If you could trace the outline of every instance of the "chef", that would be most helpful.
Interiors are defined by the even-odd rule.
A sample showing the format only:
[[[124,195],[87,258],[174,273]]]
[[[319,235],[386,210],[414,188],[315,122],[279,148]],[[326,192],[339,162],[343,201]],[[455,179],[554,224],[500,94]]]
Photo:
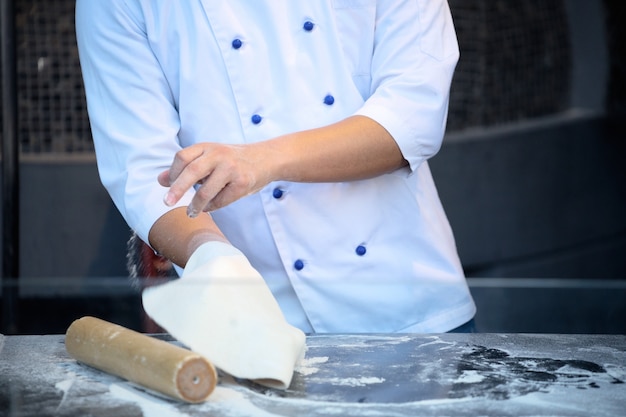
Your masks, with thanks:
[[[193,266],[196,271],[216,256],[239,256],[240,270],[261,274],[289,323],[305,332],[445,332],[469,322],[476,311],[457,254],[453,236],[426,161],[439,150],[445,130],[451,80],[459,53],[447,0],[240,0],[220,1],[198,0],[78,0],[76,6],[77,38],[90,119],[101,180],[130,227],[155,250],[172,261],[183,275]]]

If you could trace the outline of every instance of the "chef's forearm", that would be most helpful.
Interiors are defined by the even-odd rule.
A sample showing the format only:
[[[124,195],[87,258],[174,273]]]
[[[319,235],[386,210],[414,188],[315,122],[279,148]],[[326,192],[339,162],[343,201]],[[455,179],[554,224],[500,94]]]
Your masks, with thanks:
[[[152,247],[162,255],[180,267],[184,267],[188,259],[199,246],[209,241],[228,241],[219,229],[209,214],[204,213],[194,218],[187,217],[186,207],[179,207],[171,210],[159,218],[154,224],[150,230],[149,235],[149,242]]]
[[[380,124],[365,116],[354,116],[329,126],[285,135],[257,145],[265,147],[268,154],[268,169],[272,171],[271,179],[301,182],[333,182],[365,179],[386,173],[408,165],[394,139]]]
[[[374,120],[364,116],[354,116],[329,126],[286,135],[270,140],[250,145],[247,150],[254,155],[255,167],[260,172],[270,172],[265,179],[271,181],[281,180],[300,182],[333,182],[365,179],[386,173],[407,165],[397,144],[388,132]],[[195,218],[189,218],[184,207],[179,207],[168,212],[156,221],[149,233],[149,242],[153,248],[179,266],[184,267],[188,259],[198,246],[210,240],[218,240],[227,241],[209,214],[204,213]]]

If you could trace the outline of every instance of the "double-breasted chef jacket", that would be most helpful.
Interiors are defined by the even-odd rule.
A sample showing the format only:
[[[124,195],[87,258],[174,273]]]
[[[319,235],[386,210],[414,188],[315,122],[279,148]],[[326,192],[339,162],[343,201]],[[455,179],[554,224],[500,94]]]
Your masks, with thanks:
[[[201,141],[237,144],[258,142],[291,132],[328,125],[352,115],[364,115],[378,122],[392,135],[410,166],[372,179],[335,183],[296,183],[280,181],[211,214],[228,239],[243,252],[267,282],[289,321],[306,332],[444,332],[469,321],[476,311],[457,254],[454,239],[426,161],[439,150],[445,129],[450,83],[460,53],[446,0],[110,0],[104,1],[78,0],[76,7],[77,38],[91,125],[101,179],[126,221],[145,241],[154,222],[171,208],[162,203],[166,190],[156,182],[157,175],[169,167],[177,150]],[[192,197],[192,189],[178,205],[187,205]]]

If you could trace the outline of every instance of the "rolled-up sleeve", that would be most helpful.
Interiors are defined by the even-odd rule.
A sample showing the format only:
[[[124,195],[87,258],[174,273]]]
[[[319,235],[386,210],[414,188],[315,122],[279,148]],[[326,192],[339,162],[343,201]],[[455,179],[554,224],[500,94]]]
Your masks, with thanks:
[[[446,125],[451,81],[459,56],[457,40],[449,7],[446,0],[383,0],[377,2],[375,40],[371,68],[371,93],[357,114],[369,117],[381,124],[394,138],[413,172],[425,160],[437,153],[440,148]]]
[[[164,188],[158,184],[157,177],[160,172],[168,168],[174,155],[180,148],[177,140],[180,124],[171,90],[148,41],[141,8],[136,2],[120,0],[95,1],[91,0],[77,0],[76,5],[76,34],[91,126],[101,180],[115,204],[129,225],[145,240],[153,223],[170,208],[163,203]],[[187,205],[191,197],[189,193],[178,205]]]

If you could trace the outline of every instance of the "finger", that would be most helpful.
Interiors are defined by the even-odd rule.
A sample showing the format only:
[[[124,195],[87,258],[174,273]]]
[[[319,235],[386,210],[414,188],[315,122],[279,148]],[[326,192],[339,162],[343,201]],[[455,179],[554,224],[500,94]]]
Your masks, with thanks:
[[[228,186],[230,178],[230,174],[228,170],[215,169],[209,176],[205,178],[203,183],[198,187],[194,196],[187,209],[187,213],[189,217],[195,217],[200,213],[207,210],[212,205],[212,201],[224,188]]]
[[[161,186],[168,187],[171,185],[170,178],[170,171],[169,169],[160,173],[157,178],[158,182]]]
[[[169,169],[169,182],[171,183],[175,182],[180,175],[187,169],[187,167],[199,158],[201,158],[205,153],[203,147],[199,146],[191,146],[181,150],[177,152]]]
[[[217,193],[214,198],[210,201],[208,205],[204,207],[204,211],[210,212],[224,207],[238,200],[246,195],[250,194],[250,191],[240,186],[236,186],[234,182],[230,182]]]
[[[197,158],[186,165],[185,169],[179,173],[175,180],[170,185],[170,187],[164,198],[165,204],[170,206],[178,202],[187,191],[196,184],[200,183],[203,184],[209,176],[210,177],[214,169],[213,163],[209,160],[201,158]],[[172,175],[170,171],[169,177],[171,182],[172,180]]]

